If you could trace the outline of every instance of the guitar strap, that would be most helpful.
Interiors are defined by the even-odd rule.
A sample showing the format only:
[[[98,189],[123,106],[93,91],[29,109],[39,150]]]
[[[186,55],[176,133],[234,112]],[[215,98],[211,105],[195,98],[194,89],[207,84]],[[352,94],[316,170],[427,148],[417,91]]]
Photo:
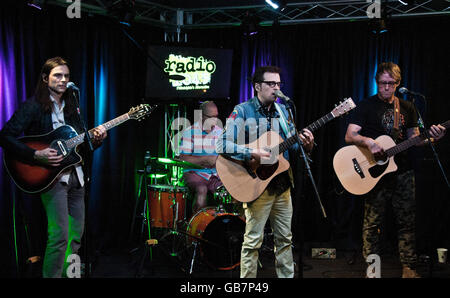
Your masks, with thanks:
[[[394,97],[394,123],[393,128],[391,132],[391,135],[396,141],[400,134],[399,126],[400,110],[399,99],[396,97]]]
[[[276,109],[280,115],[280,124],[287,138],[291,137],[292,133],[289,129],[288,126],[288,122],[286,118],[279,105],[275,102],[274,103]]]
[[[274,103],[276,109],[280,115],[280,123],[285,134],[287,138],[291,137],[292,134],[293,136],[293,132],[290,130],[289,129],[288,122],[286,118],[279,105],[275,102]],[[288,173],[289,177],[289,180],[291,184],[291,187],[294,187],[294,180],[293,176],[292,167],[289,167]]]

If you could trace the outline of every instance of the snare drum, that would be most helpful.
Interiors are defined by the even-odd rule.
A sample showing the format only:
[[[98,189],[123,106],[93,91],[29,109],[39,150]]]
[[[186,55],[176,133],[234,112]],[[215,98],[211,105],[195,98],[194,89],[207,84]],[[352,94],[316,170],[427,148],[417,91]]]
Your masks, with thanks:
[[[187,230],[187,234],[195,237],[188,237],[187,242],[190,244],[196,241],[200,248],[200,253],[207,264],[220,270],[229,270],[233,269],[240,264],[240,257],[242,244],[245,231],[245,220],[240,216],[233,213],[221,213],[217,208],[211,207],[206,207],[197,212],[190,220]]]
[[[165,228],[173,228],[174,218],[176,219],[176,223],[183,222],[185,219],[185,200],[189,190],[185,187],[166,185],[149,185],[149,194],[148,192],[149,199],[150,223],[152,227]]]

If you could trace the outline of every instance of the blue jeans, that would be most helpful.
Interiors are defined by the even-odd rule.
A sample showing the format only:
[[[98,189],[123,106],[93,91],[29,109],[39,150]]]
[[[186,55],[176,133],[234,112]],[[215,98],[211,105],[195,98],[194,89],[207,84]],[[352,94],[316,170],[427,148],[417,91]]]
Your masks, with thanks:
[[[81,240],[84,228],[85,204],[84,202],[85,188],[80,186],[75,170],[72,170],[68,184],[57,181],[47,192],[41,194],[41,199],[47,216],[48,226],[48,236],[43,265],[43,278],[57,278],[65,276],[65,269],[67,268],[66,259],[70,254],[77,253],[81,245]]]

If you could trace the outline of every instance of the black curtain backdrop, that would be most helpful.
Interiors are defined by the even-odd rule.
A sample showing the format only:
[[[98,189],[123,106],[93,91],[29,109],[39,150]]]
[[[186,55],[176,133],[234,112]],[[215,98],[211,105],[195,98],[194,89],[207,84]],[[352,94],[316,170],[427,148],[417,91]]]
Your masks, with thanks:
[[[373,78],[377,62],[394,61],[401,67],[403,76],[402,85],[427,96],[427,103],[417,102],[427,125],[443,122],[449,119],[449,102],[446,98],[449,81],[448,42],[449,17],[429,17],[391,20],[388,32],[378,36],[372,34],[366,21],[299,25],[262,28],[260,32],[250,38],[244,37],[240,28],[189,30],[187,46],[200,47],[227,48],[234,49],[231,99],[217,101],[222,122],[231,113],[234,105],[246,99],[242,98],[242,80],[252,73],[244,73],[262,61],[267,64],[278,64],[284,67],[283,80],[288,83],[284,92],[295,101],[297,109],[297,127],[301,128],[330,112],[337,103],[347,97],[352,97],[356,104],[365,97],[373,94]],[[50,7],[41,12],[34,11],[20,2],[2,1],[0,13],[0,41],[5,44],[7,31],[14,34],[14,63],[17,74],[17,84],[28,97],[33,93],[40,68],[45,60],[56,55],[66,57],[71,63],[72,80],[83,89],[82,107],[89,129],[97,124],[98,115],[104,115],[106,121],[125,113],[132,107],[144,102],[147,57],[123,32],[114,19],[83,14],[81,19],[67,19],[65,9]],[[136,244],[128,242],[130,225],[138,186],[137,170],[142,168],[145,150],[160,156],[164,153],[164,107],[160,106],[156,112],[142,122],[130,122],[111,131],[100,153],[94,156],[94,176],[90,195],[88,228],[93,254],[104,254],[127,250]],[[329,123],[315,133],[317,147],[312,156],[312,172],[328,217],[324,219],[319,208],[309,177],[303,172],[301,160],[293,161],[295,171],[296,185],[293,195],[294,207],[294,236],[308,243],[323,243],[343,250],[360,249],[362,202],[359,197],[350,195],[341,187],[333,171],[332,162],[335,152],[344,145],[344,137],[348,117],[344,116]],[[1,252],[0,271],[3,276],[23,276],[23,261],[31,255],[43,253],[46,234],[45,217],[39,200],[25,196],[14,187],[6,173],[2,173],[0,186]],[[449,215],[449,191],[429,147],[410,150],[416,161],[417,227],[419,253],[434,253],[435,247],[450,247]],[[142,47],[164,44],[163,29],[135,24],[126,30]],[[450,142],[447,135],[436,147],[447,175],[450,167],[448,155]],[[94,102],[99,93],[98,71],[107,69],[102,85],[106,86],[107,99],[102,106]],[[199,102],[193,100],[186,103],[189,116]],[[31,240],[32,253],[27,251],[27,234]],[[30,220],[29,230],[25,230],[22,220]],[[12,215],[14,210],[17,214],[15,221]],[[389,240],[396,240],[391,232]],[[21,203],[25,212],[19,212]],[[14,227],[18,236],[14,240]],[[18,104],[24,98],[16,98]]]

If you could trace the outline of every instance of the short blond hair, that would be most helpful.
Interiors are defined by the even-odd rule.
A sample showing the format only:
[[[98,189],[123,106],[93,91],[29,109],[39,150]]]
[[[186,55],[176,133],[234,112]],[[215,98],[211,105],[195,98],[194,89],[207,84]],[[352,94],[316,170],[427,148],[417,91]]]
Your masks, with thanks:
[[[401,72],[400,67],[396,64],[392,62],[383,62],[378,65],[377,70],[375,77],[375,78],[378,83],[379,78],[384,72],[388,73],[398,84],[401,80]]]

